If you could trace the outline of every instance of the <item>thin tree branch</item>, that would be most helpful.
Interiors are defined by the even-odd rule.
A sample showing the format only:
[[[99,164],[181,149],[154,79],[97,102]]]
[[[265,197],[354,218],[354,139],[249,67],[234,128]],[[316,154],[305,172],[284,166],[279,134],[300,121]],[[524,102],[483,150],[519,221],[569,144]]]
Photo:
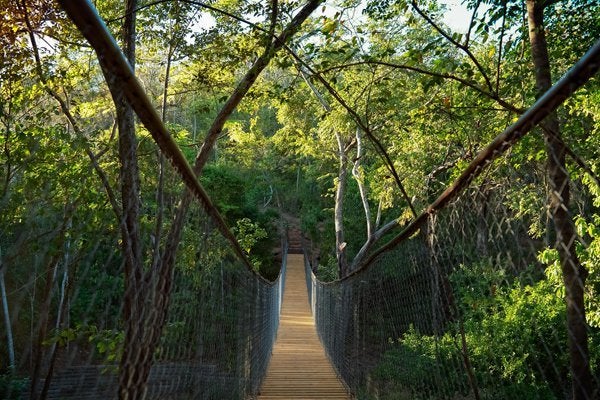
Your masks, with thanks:
[[[458,178],[432,203],[416,218],[407,225],[397,236],[375,251],[355,270],[345,279],[373,265],[382,254],[394,248],[401,242],[409,238],[421,228],[422,224],[426,222],[429,215],[437,212],[445,207],[459,195],[472,181],[483,173],[491,164],[555,110],[568,98],[600,70],[600,40],[598,40],[578,62],[553,86],[542,96],[510,126],[481,151],[471,163],[466,167]]]
[[[30,41],[32,46],[37,75],[41,82],[44,89],[50,96],[56,100],[72,128],[83,139],[83,144],[84,150],[91,162],[93,167],[101,181],[106,192],[113,211],[118,221],[122,221],[122,217],[116,197],[106,174],[100,165],[97,157],[93,152],[87,142],[85,135],[70,111],[70,109],[64,99],[54,90],[49,86],[47,78],[43,70],[37,42],[29,17],[29,12],[25,0],[20,3],[24,17]]]
[[[425,13],[420,9],[414,0],[411,3],[412,6],[417,12],[420,15],[437,31],[447,40],[452,44],[464,52],[471,60],[475,65],[480,72],[483,77],[490,92],[493,92],[493,86],[485,70],[474,55],[469,49],[468,47],[458,42],[454,39],[446,32]]]
[[[498,96],[499,92],[500,77],[501,69],[501,65],[503,45],[503,40],[505,32],[505,26],[507,10],[507,4],[505,0],[503,3],[503,11],[502,24],[498,47],[498,56],[496,72],[496,83],[494,95]]]
[[[271,3],[271,10],[270,27],[268,33],[267,31],[268,36],[267,39],[269,42],[267,46],[272,46],[272,42],[271,38],[275,37],[275,31],[277,22],[278,12],[278,1],[276,0],[272,0]]]
[[[468,30],[465,38],[465,42],[464,46],[468,48],[470,40],[470,35],[471,35],[475,20],[478,9],[481,3],[481,0],[478,0],[473,10],[470,21]]]
[[[367,61],[359,61],[331,67],[324,69],[318,72],[322,73],[354,66],[375,64],[392,68],[416,72],[424,75],[446,79],[453,80],[462,84],[493,100],[506,109],[512,112],[519,114],[523,113],[525,109],[518,108],[502,99],[497,94],[485,90],[474,83],[455,75],[444,73],[439,73],[408,65],[402,64],[397,64],[389,62],[373,60],[369,60]]]
[[[268,35],[270,31],[268,31],[256,24],[251,22],[248,20],[226,11],[202,2],[193,0],[179,0],[180,2],[195,5],[202,8],[224,15],[237,21],[245,24],[255,29]],[[137,12],[164,3],[176,1],[177,0],[156,0],[158,1],[151,2],[137,8],[134,12]],[[107,24],[118,21],[123,19],[127,16],[126,14],[119,17],[108,20],[105,20]],[[271,37],[275,37],[272,34]]]

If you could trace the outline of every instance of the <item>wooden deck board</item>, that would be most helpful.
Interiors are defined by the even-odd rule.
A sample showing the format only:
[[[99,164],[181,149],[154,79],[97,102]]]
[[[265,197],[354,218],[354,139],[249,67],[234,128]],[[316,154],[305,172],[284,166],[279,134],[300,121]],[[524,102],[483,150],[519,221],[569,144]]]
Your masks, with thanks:
[[[277,339],[274,346],[271,360],[258,397],[259,400],[287,399],[292,400],[308,400],[325,399],[346,400],[352,398],[342,383],[338,378],[318,338],[313,318],[309,306],[305,280],[303,254],[288,254],[285,288]]]

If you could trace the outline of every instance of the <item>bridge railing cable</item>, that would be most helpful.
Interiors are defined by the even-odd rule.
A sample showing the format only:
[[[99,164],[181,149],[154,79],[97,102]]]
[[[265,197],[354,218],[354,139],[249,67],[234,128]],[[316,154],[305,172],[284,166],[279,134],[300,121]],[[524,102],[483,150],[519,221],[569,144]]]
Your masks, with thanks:
[[[419,217],[419,221],[371,258],[370,264],[343,279],[328,283],[319,281],[312,272],[315,266],[306,265],[307,287],[320,338],[339,375],[360,399],[595,399],[600,393],[600,315],[598,265],[600,253],[599,215],[597,205],[597,178],[588,168],[580,169],[585,160],[566,146],[561,155],[547,149],[550,158],[561,161],[570,153],[578,162],[564,162],[558,171],[568,178],[559,188],[549,185],[545,164],[531,154],[545,151],[541,136],[522,144],[516,140],[505,141],[492,157],[481,155],[482,164],[472,167],[431,206]],[[568,96],[555,92],[554,107],[537,107],[539,122]],[[562,236],[566,230],[555,223],[559,212],[564,212],[574,228],[569,237]],[[598,69],[598,43],[594,48],[593,61],[587,67],[591,77]],[[571,92],[586,80],[562,82]],[[519,130],[519,138],[527,133]]]
[[[111,219],[91,221],[86,207],[68,210],[45,210],[47,217],[44,225],[34,229],[42,231],[52,228],[52,235],[38,237],[37,241],[2,242],[3,282],[12,321],[15,357],[11,373],[0,375],[0,399],[114,399],[118,398],[120,361],[123,355],[128,314],[123,302],[123,260],[118,247],[119,231]],[[193,205],[187,217],[175,267],[170,279],[171,293],[165,324],[160,334],[144,390],[146,399],[244,399],[258,391],[269,361],[279,322],[285,270],[285,244],[281,273],[273,284],[260,279],[246,268],[206,214],[202,206]],[[156,292],[149,283],[146,290],[136,293],[135,299],[150,306]],[[175,171],[169,171],[169,179],[176,181]],[[147,317],[150,322],[156,315],[149,311]],[[148,206],[148,216],[153,215],[150,202]],[[28,265],[26,274],[19,266]],[[34,221],[23,222],[32,226]]]
[[[572,375],[570,368],[569,343],[573,339],[568,327],[564,285],[557,253],[553,248],[553,237],[540,234],[546,227],[543,177],[535,183],[524,184],[518,170],[511,170],[512,179],[497,180],[489,176],[435,216],[413,237],[382,256],[373,267],[342,281],[324,283],[317,280],[308,263],[306,267],[311,304],[320,338],[340,376],[361,399],[439,399],[468,398],[491,399],[572,399]],[[589,377],[592,388],[600,384],[598,361],[600,357],[600,318],[596,278],[589,278],[585,288],[585,304],[587,308],[589,360],[593,375]],[[579,253],[588,269],[597,275],[597,251],[589,247],[598,245],[598,236],[592,238],[587,234],[577,237]],[[526,214],[506,196],[507,192],[520,196],[522,202],[537,200],[537,212]],[[597,227],[597,217],[578,217],[579,227]],[[586,203],[584,196],[574,201]],[[506,158],[504,166],[513,162]]]
[[[279,320],[285,270],[286,245],[282,246],[284,263],[276,282],[268,282],[256,272],[187,162],[184,155],[161,121],[114,41],[88,2],[84,8],[63,1],[80,24],[83,34],[89,36],[104,69],[123,82],[128,100],[156,142],[141,141],[139,162],[157,166],[159,150],[172,162],[162,173],[163,191],[157,191],[157,177],[140,177],[140,269],[126,271],[121,235],[126,223],[98,205],[105,201],[103,192],[72,193],[58,181],[50,180],[37,192],[23,195],[33,200],[38,195],[47,201],[43,207],[32,207],[15,217],[0,237],[0,278],[3,307],[10,333],[10,361],[0,367],[0,398],[13,399],[243,399],[257,392],[267,367]],[[197,199],[185,214],[177,214],[177,200],[185,188]],[[176,216],[182,218],[181,240],[174,240],[176,249],[170,248]],[[43,167],[49,170],[65,160],[49,160]],[[23,175],[26,181],[40,172],[24,170]],[[166,256],[169,251],[174,251],[174,266],[170,266]],[[91,188],[100,185],[87,175]],[[86,201],[94,202],[94,209],[86,207]],[[3,345],[0,360],[5,361]]]

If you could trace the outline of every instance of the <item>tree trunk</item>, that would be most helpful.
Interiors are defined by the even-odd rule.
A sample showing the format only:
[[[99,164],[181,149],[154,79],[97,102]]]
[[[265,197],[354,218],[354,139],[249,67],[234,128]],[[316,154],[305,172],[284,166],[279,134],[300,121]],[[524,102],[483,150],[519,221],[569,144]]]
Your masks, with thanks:
[[[68,299],[70,252],[70,239],[66,238],[64,249],[63,262],[63,275],[61,285],[60,283],[59,298],[55,327],[56,332],[59,332],[63,325],[63,315],[68,321]],[[49,363],[45,379],[40,398],[45,400],[48,395],[55,367],[59,349],[59,344],[55,341],[52,345],[49,354]],[[65,209],[65,218],[67,218],[67,222],[65,231],[70,231],[72,227],[72,214],[76,208],[69,210],[67,205]],[[59,269],[57,267],[54,271],[55,275],[53,281],[57,282]]]
[[[32,351],[33,369],[31,375],[30,391],[31,395],[31,399],[40,399],[44,397],[44,393],[37,394],[43,367],[44,361],[46,354],[43,343],[47,339],[48,325],[50,314],[50,310],[54,285],[55,283],[54,279],[56,275],[55,271],[59,262],[60,253],[51,256],[46,265],[44,273],[46,277],[46,281],[44,287],[43,301],[39,309],[36,332],[36,337],[32,346]],[[58,235],[57,244],[57,248],[62,247],[65,237],[64,225]]]
[[[161,259],[161,242],[160,238],[162,234],[162,229],[164,214],[164,195],[165,173],[165,155],[157,148],[157,155],[159,160],[158,169],[158,185],[156,191],[157,212],[154,239],[153,252],[152,269],[155,270],[159,264]],[[170,74],[172,61],[176,46],[173,42],[174,38],[169,44],[166,63],[165,78],[163,88],[162,110],[161,115],[162,122],[166,124],[168,99],[168,92],[170,81]]]
[[[352,170],[352,174],[357,183],[365,215],[366,229],[366,237],[365,246],[370,247],[370,245],[373,241],[373,225],[368,197],[367,190],[364,180],[364,174],[361,167],[362,159],[364,155],[364,149],[362,141],[361,131],[359,127],[357,127],[355,136],[357,147],[357,153]],[[349,267],[348,273],[351,273],[355,267],[355,260],[353,260]]]
[[[344,142],[339,132],[336,132],[335,135],[338,147],[339,170],[336,185],[336,192],[334,206],[334,225],[336,245],[335,249],[338,266],[338,275],[340,279],[348,275],[350,271],[347,260],[346,251],[346,247],[343,218],[344,198],[346,192],[348,169],[348,157],[347,155],[348,147]],[[322,95],[307,77],[305,72],[300,67],[299,71],[312,92],[328,114],[332,108]]]
[[[148,294],[145,290],[139,221],[140,221],[139,172],[137,160],[137,139],[135,129],[135,115],[125,96],[123,91],[115,80],[108,80],[116,109],[119,137],[120,180],[123,209],[123,218],[121,222],[123,255],[125,259],[125,287],[123,313],[125,328],[124,346],[119,371],[119,399],[142,399],[145,391],[146,381],[145,377],[149,372],[145,372],[148,355],[144,353],[141,345],[144,335],[144,302],[143,295]],[[135,29],[137,0],[126,0],[125,17],[122,34],[123,50],[126,57],[133,70],[135,69]]]
[[[4,275],[4,266],[2,262],[2,258],[1,249],[0,250],[0,293],[2,300],[2,304],[5,323],[6,334],[7,342],[7,351],[9,359],[9,370],[12,372],[15,368],[14,339],[13,341],[12,329],[9,311],[8,302],[6,291]]]
[[[339,277],[342,278],[348,274],[348,267],[346,255],[346,245],[344,232],[343,215],[343,209],[344,197],[346,192],[348,167],[348,159],[344,143],[340,134],[336,132],[336,137],[338,145],[339,169],[336,187],[336,191],[334,209],[334,219],[336,246],[336,255],[339,271]]]
[[[359,189],[359,191],[365,214],[367,241],[370,238],[373,232],[373,223],[372,223],[370,207],[367,194],[367,190],[364,179],[364,174],[361,167],[362,159],[364,155],[364,149],[361,132],[359,127],[356,127],[356,133],[357,155],[353,165],[352,174],[356,181]]]
[[[352,261],[351,270],[354,271],[362,267],[369,253],[373,248],[376,243],[386,234],[399,227],[400,225],[398,219],[394,219],[377,229],[365,242]]]
[[[576,238],[574,226],[568,210],[570,196],[569,189],[569,179],[565,160],[566,150],[560,138],[560,128],[557,113],[553,112],[542,123],[548,157],[547,164],[548,179],[550,184],[549,205],[556,233],[556,247],[559,254],[563,279],[566,291],[567,317],[567,327],[569,342],[573,400],[587,400],[592,398],[593,386],[589,360],[588,335],[584,304],[584,287],[588,272],[580,263],[576,254]],[[552,86],[551,79],[549,58],[543,23],[543,14],[545,2],[537,0],[526,0],[529,29],[529,36],[535,73],[538,98]]]

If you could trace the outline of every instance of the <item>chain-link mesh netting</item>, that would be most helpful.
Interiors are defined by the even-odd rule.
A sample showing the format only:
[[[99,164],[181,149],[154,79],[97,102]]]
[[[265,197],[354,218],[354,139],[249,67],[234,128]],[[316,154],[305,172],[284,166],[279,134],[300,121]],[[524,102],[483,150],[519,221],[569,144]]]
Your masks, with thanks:
[[[278,325],[283,281],[281,275],[275,283],[269,283],[248,269],[231,250],[231,244],[221,236],[200,206],[192,206],[187,216],[175,266],[167,280],[170,284],[170,300],[161,330],[158,299],[166,294],[165,286],[159,286],[161,265],[156,259],[160,257],[170,223],[163,223],[160,248],[155,245],[157,203],[142,203],[145,235],[143,277],[131,300],[139,309],[125,301],[125,263],[120,248],[119,226],[107,210],[105,219],[94,217],[98,212],[78,203],[62,209],[52,209],[49,202],[46,209],[32,210],[4,232],[2,246],[2,267],[3,315],[10,320],[11,333],[12,343],[2,348],[2,364],[15,360],[12,374],[1,376],[0,399],[111,399],[128,390],[130,398],[140,398],[143,391],[148,399],[241,399],[257,391],[266,369]],[[153,348],[149,339],[151,331],[158,331],[158,341]],[[163,220],[170,221],[173,210],[165,206]],[[175,195],[182,186],[175,183],[166,196]],[[143,363],[144,351],[150,352],[150,364]],[[177,180],[172,171],[166,179]],[[14,354],[3,353],[7,348],[14,349]]]
[[[319,333],[329,355],[343,379],[363,398],[398,399],[569,399],[572,391],[565,293],[558,253],[553,249],[554,229],[546,217],[544,181],[512,169],[509,176],[488,176],[437,216],[431,216],[418,233],[384,256],[367,270],[346,280],[328,284],[309,279],[309,289]],[[600,356],[600,303],[598,297],[597,218],[586,213],[575,216],[583,237],[577,236],[577,253],[590,273],[585,288],[585,302],[588,322],[589,346],[589,361],[595,373],[592,384],[597,386]],[[586,191],[577,191],[571,210],[589,212],[591,207]]]
[[[0,399],[241,399],[257,391],[267,366],[278,325],[283,282],[282,275],[272,284],[257,274],[247,255],[196,178],[204,164],[190,165],[180,146],[170,134],[125,57],[89,2],[64,2],[63,7],[79,18],[80,28],[95,49],[115,102],[116,118],[108,111],[101,122],[76,120],[62,96],[46,86],[46,94],[57,102],[70,125],[19,131],[18,140],[28,144],[26,161],[12,172],[7,129],[4,160],[9,167],[1,204],[2,230],[0,234],[0,285],[7,345],[1,348]],[[134,111],[147,130],[135,127]],[[47,106],[48,98],[34,106]],[[187,152],[197,144],[188,142]]]
[[[580,157],[568,148],[546,126],[523,143],[498,142],[499,153],[511,149],[492,163],[480,156],[482,162],[459,179],[470,184],[449,202],[443,195],[411,225],[393,250],[380,253],[373,262],[342,280],[326,283],[317,281],[310,265],[306,264],[307,284],[319,334],[329,356],[343,380],[363,399],[598,399],[600,379],[600,302],[599,298],[600,222],[597,199],[598,180]]]

